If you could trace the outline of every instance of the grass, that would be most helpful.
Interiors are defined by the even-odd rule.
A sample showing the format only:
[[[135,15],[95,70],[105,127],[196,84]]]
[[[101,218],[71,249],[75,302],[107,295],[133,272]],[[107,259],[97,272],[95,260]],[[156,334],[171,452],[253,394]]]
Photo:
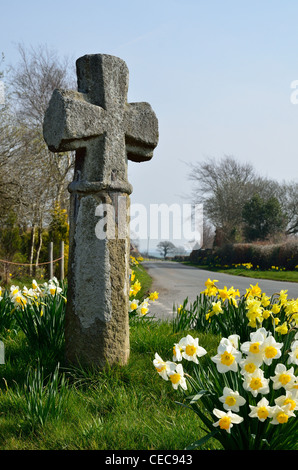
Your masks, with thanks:
[[[59,389],[57,377],[57,365],[50,362],[43,364],[43,374],[39,373],[39,364],[35,356],[30,354],[23,334],[11,332],[7,337],[1,339],[5,342],[6,354],[6,363],[0,366],[1,373],[0,388],[0,450],[7,450],[144,450],[182,450],[205,434],[200,429],[200,422],[191,411],[174,402],[183,398],[181,392],[173,390],[170,384],[159,377],[154,368],[152,362],[155,352],[169,358],[173,343],[179,340],[185,333],[174,334],[171,323],[153,321],[147,324],[140,322],[131,328],[131,353],[128,365],[123,367],[114,367],[105,371],[65,368],[60,365],[59,373],[61,380]],[[201,334],[199,343],[208,348],[215,344],[215,338],[211,335]],[[60,413],[52,413],[53,404],[59,405]],[[208,441],[208,449],[215,449],[218,444]],[[33,403],[38,403],[39,410],[32,409]],[[44,384],[42,388],[38,381],[41,376]],[[51,379],[55,374],[54,387]],[[42,415],[42,420],[34,419]],[[30,391],[27,384],[31,384]]]
[[[298,282],[298,271],[268,270],[259,270],[236,268],[212,267],[210,266],[193,264],[189,262],[182,263],[195,267],[199,269],[207,270],[213,272],[223,273],[237,276],[248,277],[258,279],[262,279],[275,280],[287,282]]]
[[[150,290],[152,285],[152,278],[151,278],[146,270],[143,265],[139,264],[135,266],[134,265],[133,270],[137,279],[140,281],[141,285],[141,289],[138,293],[136,297],[136,298],[141,299],[147,296],[147,294]]]

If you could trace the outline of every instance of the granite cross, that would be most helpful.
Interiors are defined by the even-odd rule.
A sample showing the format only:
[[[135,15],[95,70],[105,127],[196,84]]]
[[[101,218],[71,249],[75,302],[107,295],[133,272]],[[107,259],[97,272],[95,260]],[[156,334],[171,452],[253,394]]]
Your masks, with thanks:
[[[76,61],[78,84],[78,91],[58,89],[54,91],[44,118],[43,134],[49,149],[54,152],[76,151],[74,179],[68,188],[71,194],[68,278],[68,293],[65,330],[66,348],[66,358],[68,362],[100,366],[127,363],[130,348],[129,343],[128,307],[129,293],[129,195],[133,190],[127,179],[127,160],[138,162],[150,160],[158,141],[158,121],[149,103],[127,103],[128,79],[128,70],[124,61],[116,57],[103,54],[84,55]],[[104,220],[105,235],[96,228]]]

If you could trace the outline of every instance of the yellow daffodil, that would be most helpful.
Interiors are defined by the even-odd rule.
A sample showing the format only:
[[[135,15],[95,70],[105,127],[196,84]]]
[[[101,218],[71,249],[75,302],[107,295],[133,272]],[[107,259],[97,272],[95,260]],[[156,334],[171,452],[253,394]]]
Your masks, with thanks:
[[[287,322],[284,322],[283,324],[275,328],[275,331],[283,335],[287,334],[288,332],[288,327]]]
[[[258,285],[258,283],[254,286],[251,284],[250,283],[250,288],[246,290],[246,296],[249,295],[250,295],[254,297],[260,297],[261,295],[261,289]]]
[[[155,291],[155,292],[150,293],[149,298],[149,300],[153,301],[157,300],[159,296],[158,292]]]
[[[225,300],[230,298],[230,294],[226,286],[222,289],[218,289],[218,294],[222,301],[226,301]]]

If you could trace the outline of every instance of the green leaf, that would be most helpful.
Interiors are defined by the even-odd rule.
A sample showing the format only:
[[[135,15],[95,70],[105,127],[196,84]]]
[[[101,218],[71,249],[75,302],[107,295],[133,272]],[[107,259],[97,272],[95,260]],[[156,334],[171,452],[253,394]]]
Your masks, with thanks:
[[[215,436],[219,431],[218,429],[217,429],[212,432],[211,432],[199,440],[194,442],[195,443],[190,444],[185,450],[192,450],[196,449],[196,448],[201,446],[206,443],[209,439]]]

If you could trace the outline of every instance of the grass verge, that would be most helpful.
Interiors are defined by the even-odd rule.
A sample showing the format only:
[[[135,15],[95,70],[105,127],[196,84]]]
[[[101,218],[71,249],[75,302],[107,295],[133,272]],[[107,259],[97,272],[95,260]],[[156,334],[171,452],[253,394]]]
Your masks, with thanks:
[[[287,282],[298,282],[298,271],[291,271],[263,270],[265,271],[249,269],[233,268],[219,268],[202,265],[198,265],[188,262],[182,263],[191,266],[196,267],[196,268],[213,272],[223,273],[237,276],[248,277],[258,279],[262,279],[275,280]]]

